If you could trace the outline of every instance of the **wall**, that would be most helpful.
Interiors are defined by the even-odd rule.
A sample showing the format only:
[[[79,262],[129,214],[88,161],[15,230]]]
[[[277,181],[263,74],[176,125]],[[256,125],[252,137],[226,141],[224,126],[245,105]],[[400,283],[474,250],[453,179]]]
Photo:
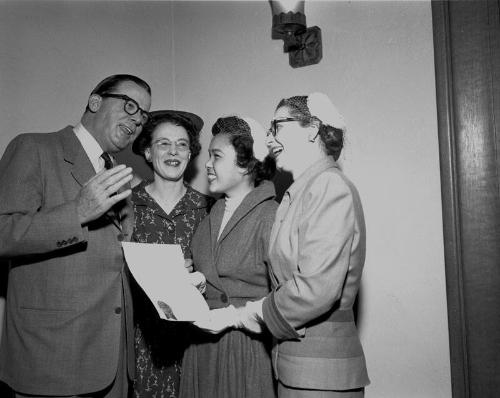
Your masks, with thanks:
[[[267,125],[280,97],[322,91],[328,94],[345,115],[348,125],[348,143],[342,159],[344,169],[358,187],[364,203],[368,233],[368,251],[359,307],[359,323],[372,383],[366,390],[367,397],[451,397],[442,231],[431,17],[430,2],[306,2],[307,25],[322,27],[324,59],[317,65],[301,69],[292,69],[282,51],[282,42],[270,40],[271,12],[267,2],[0,2],[0,129],[0,154],[19,131],[50,131],[78,121],[91,88],[105,75],[122,72],[137,74],[153,85],[153,108],[178,108],[198,112],[205,119],[202,141],[206,150],[211,126],[218,116],[236,112],[250,115]],[[192,182],[199,189],[206,190],[204,173],[199,173]],[[125,160],[143,172],[141,160],[125,154]],[[204,151],[197,161],[201,171],[207,155]]]

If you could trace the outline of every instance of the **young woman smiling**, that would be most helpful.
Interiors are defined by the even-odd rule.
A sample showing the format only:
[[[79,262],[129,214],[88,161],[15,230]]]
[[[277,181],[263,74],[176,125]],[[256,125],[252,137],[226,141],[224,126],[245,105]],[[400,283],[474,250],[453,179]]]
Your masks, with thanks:
[[[237,309],[249,300],[259,300],[270,292],[270,281],[268,275],[268,244],[277,204],[274,200],[275,192],[273,184],[269,180],[275,172],[274,160],[269,158],[262,160],[268,152],[264,145],[258,151],[251,136],[259,135],[258,143],[264,144],[265,130],[252,119],[232,116],[218,119],[212,129],[213,136],[209,148],[210,157],[206,165],[210,193],[223,195],[212,208],[210,215],[203,220],[193,237],[192,246],[194,268],[204,274],[207,280],[206,297],[209,306],[218,316],[218,320],[207,320],[194,323],[201,329],[185,355],[181,380],[181,398],[215,397],[220,398],[275,398],[275,390],[272,375],[270,353],[271,337],[269,333],[256,334],[241,330],[234,330],[229,326],[236,326],[223,321],[231,318]]]

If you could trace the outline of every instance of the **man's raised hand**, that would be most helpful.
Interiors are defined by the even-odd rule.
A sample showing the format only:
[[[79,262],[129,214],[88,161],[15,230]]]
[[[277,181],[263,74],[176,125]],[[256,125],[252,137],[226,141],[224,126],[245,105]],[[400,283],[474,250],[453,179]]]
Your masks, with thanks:
[[[77,203],[77,211],[80,223],[83,225],[100,217],[112,207],[113,205],[129,196],[132,190],[128,189],[121,192],[117,193],[123,186],[132,180],[132,168],[122,165],[118,165],[108,170],[104,169],[87,181],[81,189],[76,199]]]

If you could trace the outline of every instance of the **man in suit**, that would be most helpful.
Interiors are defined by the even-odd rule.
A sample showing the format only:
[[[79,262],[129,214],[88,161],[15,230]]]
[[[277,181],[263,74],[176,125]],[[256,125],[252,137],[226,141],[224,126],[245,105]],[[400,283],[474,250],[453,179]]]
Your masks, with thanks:
[[[131,75],[113,75],[101,81],[91,93],[80,123],[57,132],[45,134],[20,134],[9,144],[0,162],[0,258],[9,259],[10,267],[4,327],[0,350],[0,378],[13,388],[17,397],[34,396],[79,396],[123,398],[127,395],[128,379],[133,377],[134,362],[133,347],[133,328],[129,286],[120,242],[131,238],[133,216],[128,197],[131,192],[128,187],[133,171],[123,165],[114,166],[111,154],[125,149],[140,132],[149,115],[151,88],[143,80]]]

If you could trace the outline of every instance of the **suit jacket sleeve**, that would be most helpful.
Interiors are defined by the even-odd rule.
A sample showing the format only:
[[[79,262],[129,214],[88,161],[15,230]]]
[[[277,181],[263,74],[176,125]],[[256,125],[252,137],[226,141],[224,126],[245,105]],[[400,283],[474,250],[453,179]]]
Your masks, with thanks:
[[[0,162],[0,228],[0,257],[9,257],[34,254],[46,253],[82,242],[87,239],[87,230],[79,224],[75,200],[70,200],[48,208],[45,202],[45,193],[46,172],[42,158],[40,144],[30,135],[25,134],[17,137],[9,144]],[[49,172],[57,173],[56,169]]]
[[[336,301],[341,297],[342,289],[349,265],[350,252],[354,234],[355,215],[352,194],[349,187],[337,173],[322,173],[305,191],[302,198],[296,200],[302,200],[302,209],[298,223],[298,263],[288,265],[295,268],[292,278],[284,282],[265,300],[263,311],[265,321],[273,335],[280,339],[298,338],[297,329],[331,309]]]

